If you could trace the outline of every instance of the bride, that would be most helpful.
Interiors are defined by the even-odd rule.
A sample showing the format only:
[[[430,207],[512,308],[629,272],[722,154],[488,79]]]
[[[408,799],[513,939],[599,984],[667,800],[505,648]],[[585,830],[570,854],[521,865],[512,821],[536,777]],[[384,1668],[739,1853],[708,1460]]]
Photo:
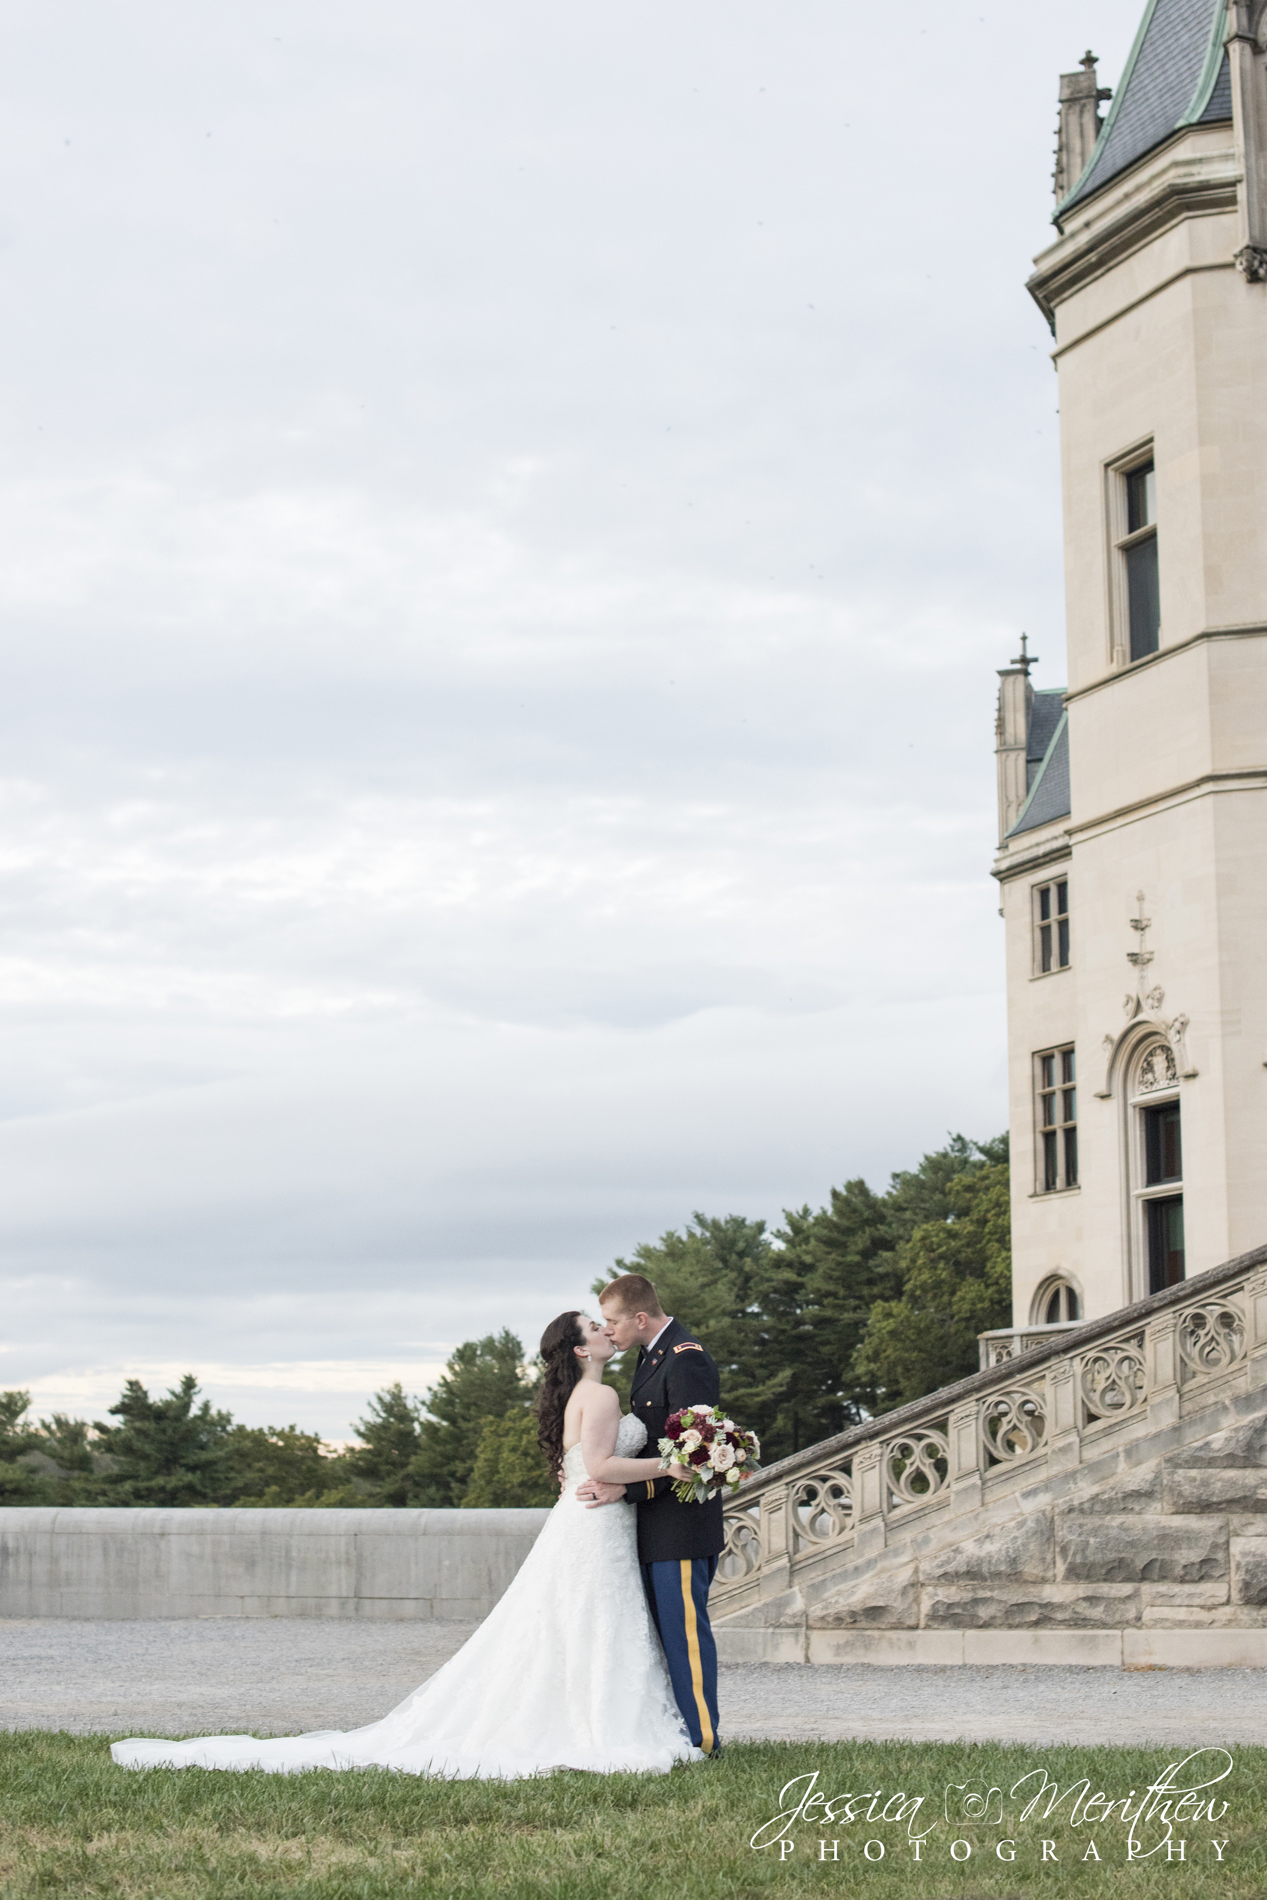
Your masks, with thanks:
[[[367,1727],[264,1740],[238,1734],[190,1740],[134,1739],[113,1744],[112,1757],[125,1768],[189,1766],[273,1771],[376,1766],[448,1778],[515,1778],[566,1768],[603,1772],[666,1771],[676,1762],[701,1758],[684,1729],[640,1577],[633,1506],[587,1507],[575,1494],[584,1477],[620,1484],[661,1475],[660,1459],[636,1458],[647,1437],[642,1421],[620,1414],[617,1393],[602,1383],[603,1370],[616,1349],[598,1322],[571,1310],[553,1321],[540,1342],[545,1371],[538,1413],[541,1448],[562,1482],[562,1492],[528,1557],[495,1608],[456,1655],[385,1717]]]

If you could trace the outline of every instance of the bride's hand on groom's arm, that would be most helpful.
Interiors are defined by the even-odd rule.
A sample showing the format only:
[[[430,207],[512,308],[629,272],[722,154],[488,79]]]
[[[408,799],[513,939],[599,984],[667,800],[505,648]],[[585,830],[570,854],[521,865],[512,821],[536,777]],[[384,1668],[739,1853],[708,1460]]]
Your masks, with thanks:
[[[624,1499],[626,1488],[624,1484],[607,1482],[587,1477],[577,1489],[577,1496],[590,1508],[595,1508]]]

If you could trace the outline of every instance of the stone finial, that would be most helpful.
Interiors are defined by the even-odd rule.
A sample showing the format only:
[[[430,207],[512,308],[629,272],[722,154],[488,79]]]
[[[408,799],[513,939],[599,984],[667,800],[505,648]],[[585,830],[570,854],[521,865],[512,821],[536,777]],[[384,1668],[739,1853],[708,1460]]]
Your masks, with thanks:
[[[1111,90],[1098,85],[1095,55],[1088,50],[1082,58],[1080,71],[1060,75],[1058,133],[1054,179],[1055,198],[1058,204],[1072,190],[1089,160],[1102,126],[1099,105],[1112,97]]]

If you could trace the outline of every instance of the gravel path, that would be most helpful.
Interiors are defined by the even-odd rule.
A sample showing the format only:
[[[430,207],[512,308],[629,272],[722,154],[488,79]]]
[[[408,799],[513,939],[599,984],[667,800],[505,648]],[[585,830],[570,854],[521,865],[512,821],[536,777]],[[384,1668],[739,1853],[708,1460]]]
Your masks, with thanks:
[[[278,1618],[133,1622],[0,1619],[0,1728],[58,1728],[80,1733],[289,1732],[364,1724],[379,1717],[440,1666],[470,1633],[471,1625]],[[1267,1743],[1267,1672],[1248,1669],[1135,1672],[1083,1667],[967,1667],[746,1664],[721,1670],[722,1731],[732,1739],[996,1739],[1034,1744],[1059,1741],[1175,1745]]]

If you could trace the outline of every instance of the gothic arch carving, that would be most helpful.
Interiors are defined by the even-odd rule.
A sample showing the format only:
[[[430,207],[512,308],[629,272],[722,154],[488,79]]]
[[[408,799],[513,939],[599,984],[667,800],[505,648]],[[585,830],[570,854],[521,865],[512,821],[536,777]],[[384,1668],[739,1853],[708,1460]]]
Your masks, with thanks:
[[[1166,1036],[1165,1024],[1149,1017],[1138,1017],[1115,1036],[1111,1032],[1104,1037],[1102,1045],[1105,1062],[1105,1072],[1102,1086],[1095,1092],[1100,1099],[1109,1099],[1117,1092],[1118,1086],[1129,1070],[1135,1055],[1144,1043]]]
[[[1098,1098],[1107,1099],[1115,1095],[1119,1085],[1128,1075],[1135,1057],[1146,1043],[1160,1041],[1168,1045],[1174,1065],[1175,1079],[1195,1077],[1198,1072],[1190,1061],[1186,1047],[1187,1015],[1179,1014],[1168,1021],[1152,1016],[1136,1016],[1116,1037],[1106,1033],[1102,1045],[1105,1062],[1103,1086],[1095,1091]]]

